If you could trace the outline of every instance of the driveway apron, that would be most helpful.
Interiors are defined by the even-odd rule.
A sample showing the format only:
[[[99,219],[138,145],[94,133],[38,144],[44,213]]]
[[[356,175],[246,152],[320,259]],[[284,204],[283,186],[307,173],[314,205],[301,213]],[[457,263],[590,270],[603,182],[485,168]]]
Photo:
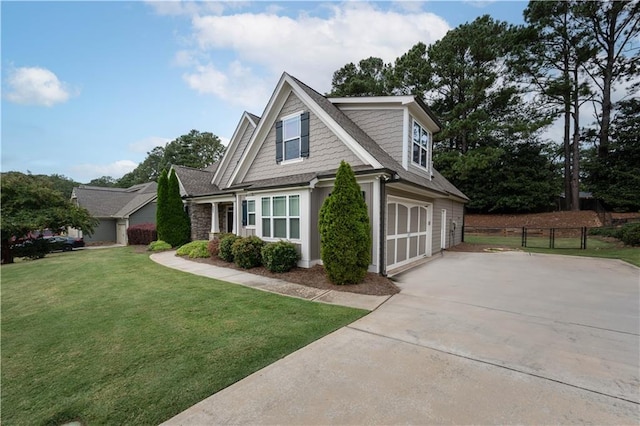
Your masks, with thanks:
[[[551,423],[638,424],[640,420],[640,270],[621,261],[563,256],[531,255],[515,251],[510,253],[451,253],[397,277],[402,292],[365,317],[317,341],[225,389],[169,420],[166,424],[501,424],[547,424]]]

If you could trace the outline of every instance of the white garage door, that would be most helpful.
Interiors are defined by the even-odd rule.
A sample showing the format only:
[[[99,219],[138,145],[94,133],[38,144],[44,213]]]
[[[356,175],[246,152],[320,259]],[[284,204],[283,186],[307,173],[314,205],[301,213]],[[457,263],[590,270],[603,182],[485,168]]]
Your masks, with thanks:
[[[387,269],[391,269],[431,255],[431,206],[426,204],[419,204],[397,200],[390,200],[387,204],[387,234],[386,259]]]

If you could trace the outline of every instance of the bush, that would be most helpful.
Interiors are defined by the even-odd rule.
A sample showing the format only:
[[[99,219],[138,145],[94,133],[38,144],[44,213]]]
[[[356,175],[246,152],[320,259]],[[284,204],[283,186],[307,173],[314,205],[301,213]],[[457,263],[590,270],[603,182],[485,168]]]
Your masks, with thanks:
[[[41,238],[37,238],[33,239],[28,239],[18,245],[13,247],[13,253],[14,257],[27,258],[32,260],[44,258],[47,254],[51,252],[51,243],[47,239]]]
[[[159,240],[157,241],[152,241],[148,246],[148,251],[163,251],[172,249],[171,245],[163,241]]]
[[[234,234],[227,234],[220,239],[218,256],[219,258],[228,262],[234,262],[234,256],[232,251],[232,247],[235,241],[239,239],[240,237]]]
[[[610,237],[620,239],[622,238],[622,228],[608,227],[600,227],[594,228],[589,229],[589,235],[594,235]]]
[[[232,252],[234,261],[239,267],[247,269],[259,266],[262,264],[262,258],[261,251],[265,244],[263,240],[256,236],[251,236],[243,238],[239,238],[232,244]]]
[[[621,229],[621,239],[625,245],[636,246],[640,246],[640,223],[630,223],[625,225]]]
[[[148,245],[153,242],[157,240],[156,225],[151,223],[144,223],[146,224],[131,225],[127,230],[128,241],[129,245]]]
[[[208,240],[197,240],[188,243],[178,248],[175,255],[182,256],[188,256],[191,258],[202,257],[206,258],[209,257],[207,248],[208,244]],[[205,253],[203,257],[202,255],[203,251]]]
[[[333,191],[323,204],[320,211],[319,226],[321,237],[321,257],[328,277],[334,284],[355,284],[361,282],[365,277],[370,261],[371,245],[370,226],[367,207],[353,171],[348,163],[342,161],[337,172]]]
[[[208,246],[208,250],[211,257],[214,258],[218,257],[220,244],[221,239],[229,235],[230,234],[224,233],[219,234],[215,235],[213,239],[209,241]]]
[[[263,247],[261,252],[263,264],[269,271],[280,273],[287,272],[297,265],[297,262],[300,257],[296,249],[295,244],[283,241],[267,244]]]

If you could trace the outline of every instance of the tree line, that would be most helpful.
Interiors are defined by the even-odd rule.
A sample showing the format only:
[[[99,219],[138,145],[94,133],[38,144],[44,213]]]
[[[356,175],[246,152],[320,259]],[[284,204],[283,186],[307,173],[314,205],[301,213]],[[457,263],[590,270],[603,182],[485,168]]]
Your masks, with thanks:
[[[424,100],[443,123],[443,130],[434,136],[434,167],[470,197],[469,210],[481,212],[526,212],[554,209],[559,195],[565,193],[563,209],[579,210],[579,191],[590,191],[613,209],[640,209],[640,144],[639,140],[640,102],[638,97],[640,66],[640,5],[638,1],[571,1],[531,1],[524,12],[525,25],[511,25],[486,15],[452,29],[440,40],[428,46],[420,41],[390,64],[374,56],[347,64],[334,72],[330,96],[358,96],[415,95]],[[545,130],[560,117],[563,125],[561,140],[544,139]],[[595,111],[591,122],[584,123],[579,120],[587,104]],[[627,90],[619,101],[613,98],[614,90],[623,91],[625,85]]]

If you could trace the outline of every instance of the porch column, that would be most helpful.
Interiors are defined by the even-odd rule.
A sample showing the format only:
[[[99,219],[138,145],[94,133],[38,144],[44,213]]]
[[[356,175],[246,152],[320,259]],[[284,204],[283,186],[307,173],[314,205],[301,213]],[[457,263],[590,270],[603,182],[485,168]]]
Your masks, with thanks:
[[[220,232],[219,225],[219,220],[218,203],[212,201],[211,206],[212,204],[211,215],[211,232],[212,234],[216,234]]]
[[[238,211],[238,207],[240,204],[238,200],[239,200],[239,196],[236,195],[235,201],[233,203],[233,216],[232,229],[232,233],[238,235],[237,224]]]

